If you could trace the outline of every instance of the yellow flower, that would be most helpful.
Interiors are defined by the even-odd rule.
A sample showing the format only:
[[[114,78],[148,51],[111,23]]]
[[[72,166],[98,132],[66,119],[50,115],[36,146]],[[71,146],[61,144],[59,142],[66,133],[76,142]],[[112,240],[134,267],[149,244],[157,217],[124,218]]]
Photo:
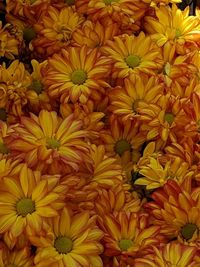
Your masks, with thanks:
[[[56,54],[51,58],[48,61],[47,67],[44,74],[45,77],[44,82],[48,89],[49,95],[52,97],[58,97],[64,94],[74,103],[78,101],[85,103],[90,95],[92,96],[94,91],[99,91],[101,86],[108,87],[108,85],[105,81],[109,74],[110,70],[110,59],[100,54],[97,49],[91,50],[85,46],[81,48],[76,48],[72,47],[67,50],[62,50],[62,54]]]
[[[160,248],[154,246],[153,248],[154,252],[148,256],[144,258],[139,258],[134,261],[134,267],[165,267],[172,266],[191,267],[199,267],[200,265],[200,264],[196,263],[195,260],[195,254],[197,254],[197,250],[193,247],[183,245],[179,243],[170,243]]]
[[[151,74],[155,74],[155,70],[159,68],[159,64],[155,62],[158,57],[159,53],[158,48],[154,44],[149,36],[145,36],[145,35],[142,31],[138,36],[130,35],[130,36],[126,34],[121,36],[114,37],[114,41],[107,41],[107,45],[105,45],[102,49],[103,52],[112,59],[114,64],[112,76],[114,78],[124,78],[133,74],[142,72]]]
[[[10,251],[2,242],[0,245],[0,266],[3,267],[16,267],[14,266],[32,267],[34,266],[33,257],[32,255],[31,257],[30,248],[28,247],[24,247],[23,249],[19,250],[14,249],[16,250]]]
[[[1,99],[0,104],[1,102],[0,108],[5,108],[7,112],[9,112],[15,116],[21,116],[23,113],[23,107],[27,104],[26,91],[28,87],[31,83],[31,78],[29,73],[25,69],[25,65],[17,60],[15,60],[8,66],[10,67],[6,68],[5,64],[1,65],[0,68],[0,91]]]
[[[191,190],[191,183],[187,180],[185,185],[180,185],[174,180],[169,180],[162,189],[154,192],[151,197],[155,201],[145,204],[149,211],[151,215],[151,220],[153,224],[161,227],[161,232],[170,240],[176,237],[180,242],[184,243],[198,246],[200,235],[199,231],[200,227],[199,217],[200,215],[199,200],[199,187],[195,190]]]
[[[195,173],[189,169],[189,164],[185,162],[183,162],[180,158],[176,157],[171,160],[167,161],[165,165],[163,167],[160,163],[159,160],[152,157],[151,156],[149,164],[140,167],[139,173],[143,176],[142,177],[136,180],[135,183],[137,185],[145,185],[147,190],[154,189],[160,187],[161,187],[166,183],[168,179],[174,179],[181,183],[186,179],[190,178]]]
[[[0,41],[1,39],[0,46],[0,57],[4,57],[4,56],[8,58],[9,59],[14,59],[14,56],[18,55],[18,48],[19,42],[10,34],[8,29],[10,25],[8,24],[7,24],[3,27],[2,28],[2,23],[0,20]]]
[[[175,44],[178,51],[182,52],[186,52],[186,50],[182,51],[184,43],[188,43],[193,42],[200,40],[199,21],[196,16],[189,16],[189,6],[182,12],[174,3],[171,8],[168,6],[162,6],[156,9],[156,13],[157,19],[147,16],[145,19],[145,27],[148,33],[152,34],[152,39],[155,40],[160,47],[164,45],[164,44],[168,42],[171,44]]]
[[[72,114],[63,120],[53,111],[49,112],[45,110],[41,110],[38,117],[33,114],[30,115],[30,118],[26,117],[21,117],[21,125],[15,128],[15,134],[11,135],[7,139],[8,148],[13,152],[20,153],[29,166],[33,167],[37,166],[38,169],[45,169],[54,173],[58,173],[64,169],[58,169],[59,165],[65,168],[69,166],[77,170],[79,167],[78,165],[86,159],[87,145],[84,141],[84,137],[86,136],[86,131],[82,130],[82,122],[74,119]]]
[[[102,237],[103,233],[95,224],[94,217],[90,217],[88,212],[84,211],[75,215],[68,209],[64,208],[60,216],[52,220],[51,221],[51,229],[48,230],[51,231],[51,235],[48,239],[48,236],[43,237],[39,237],[31,236],[31,242],[37,244],[38,249],[34,260],[35,264],[39,267],[52,266],[84,266],[103,267],[103,265],[99,255],[103,250],[103,248],[99,241]]]
[[[64,7],[60,9],[56,9],[54,6],[49,6],[45,15],[41,17],[38,23],[34,25],[34,27],[38,35],[36,39],[32,43],[34,48],[40,53],[44,51],[49,55],[54,53],[60,51],[60,49],[66,47],[71,43],[72,35],[76,29],[80,27],[85,18],[79,14],[71,7]]]
[[[140,115],[138,111],[138,107],[140,107],[140,102],[145,102],[146,104],[155,103],[163,92],[163,86],[159,83],[158,79],[153,76],[150,77],[145,75],[134,75],[128,79],[126,78],[124,82],[124,87],[118,87],[115,89],[111,90],[109,95],[110,97],[110,105],[109,110],[115,114],[122,117],[125,122],[128,119],[137,119]]]
[[[23,231],[27,231],[27,233],[37,232],[37,233],[41,230],[43,222],[46,218],[57,216],[57,210],[61,208],[64,203],[63,199],[62,201],[63,195],[58,191],[58,185],[57,185],[59,178],[52,176],[52,178],[46,179],[45,176],[41,176],[40,172],[34,172],[25,165],[24,163],[19,172],[15,176],[14,178],[8,177],[2,178],[0,192],[1,190],[0,199],[0,233],[4,233],[8,231],[10,235],[14,238],[19,237]],[[55,183],[55,179],[57,179],[57,183]]]
[[[99,47],[104,46],[107,40],[112,40],[114,36],[118,35],[120,33],[118,24],[116,23],[111,23],[107,26],[109,27],[104,27],[99,21],[95,22],[95,23],[89,20],[86,20],[81,29],[77,29],[72,35],[74,42],[73,44],[76,46],[81,46],[86,45],[91,48]]]

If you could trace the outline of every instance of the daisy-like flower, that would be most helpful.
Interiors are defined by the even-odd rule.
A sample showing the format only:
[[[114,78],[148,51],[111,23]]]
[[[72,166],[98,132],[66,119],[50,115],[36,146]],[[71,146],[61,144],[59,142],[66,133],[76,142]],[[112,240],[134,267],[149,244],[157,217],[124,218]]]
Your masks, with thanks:
[[[120,121],[117,117],[111,116],[110,119],[109,125],[113,125],[108,130],[106,129],[101,131],[100,136],[105,147],[109,154],[113,156],[117,156],[118,160],[124,165],[131,161],[137,162],[140,156],[140,150],[142,146],[142,145],[146,140],[146,132],[141,130],[140,131],[140,127],[138,123],[130,120],[125,122],[125,124]]]
[[[171,43],[176,45],[177,51],[182,52],[182,53],[187,51],[183,49],[183,44],[193,42],[200,40],[199,21],[196,16],[189,16],[189,6],[182,12],[174,3],[171,8],[168,6],[162,6],[156,10],[156,14],[157,18],[156,19],[152,17],[147,16],[145,19],[145,27],[148,33],[152,34],[152,38],[157,42],[158,46],[163,46],[167,42]]]
[[[103,52],[113,60],[114,65],[112,75],[113,78],[124,78],[133,74],[142,72],[147,73],[154,74],[155,70],[159,68],[159,64],[155,62],[158,57],[159,53],[158,47],[152,42],[150,36],[147,36],[142,32],[137,36],[132,35],[130,36],[126,34],[121,36],[114,37],[114,41],[107,41],[107,43],[102,49]]]
[[[114,36],[118,35],[120,32],[119,27],[117,23],[111,23],[106,27],[99,22],[100,21],[95,22],[89,21],[91,20],[86,20],[81,29],[77,29],[73,34],[72,37],[74,41],[73,45],[80,46],[86,45],[91,48],[99,47],[104,46],[107,40],[112,40]]]
[[[19,172],[14,179],[9,177],[2,178],[1,184],[0,205],[1,208],[0,213],[0,233],[4,233],[8,231],[10,235],[14,238],[18,237],[25,231],[30,233],[35,232],[39,233],[42,227],[43,222],[46,218],[53,217],[58,215],[57,210],[62,208],[64,204],[63,199],[62,201],[63,196],[58,189],[58,182],[59,178],[52,176],[49,180],[42,176],[38,171],[34,172],[30,169],[29,169],[25,163],[21,168]],[[55,183],[55,179],[57,179],[57,183]],[[61,190],[65,189],[63,186]]]
[[[64,7],[59,10],[52,6],[47,9],[47,14],[43,15],[39,21],[35,26],[35,29],[38,35],[38,37],[32,42],[34,49],[40,53],[50,55],[56,52],[60,51],[60,49],[68,46],[71,41],[72,35],[76,29],[80,27],[84,19],[81,15],[74,11],[73,7]]]
[[[0,68],[0,93],[1,99],[0,104],[1,102],[0,108],[4,108],[8,112],[9,112],[15,116],[21,116],[23,113],[23,108],[27,103],[26,91],[28,87],[31,83],[31,78],[29,73],[25,69],[25,65],[17,60],[15,60],[10,64],[8,68],[6,68],[5,64],[1,65]]]
[[[51,58],[48,61],[47,67],[44,71],[44,82],[48,89],[49,95],[52,97],[58,97],[64,94],[74,103],[79,101],[85,104],[89,96],[93,94],[93,91],[98,91],[100,87],[109,87],[105,80],[108,76],[110,72],[110,64],[111,60],[106,57],[101,55],[98,51],[98,49],[94,49],[91,51],[86,45],[80,48],[76,48],[72,47],[67,50],[62,50],[62,54],[56,54]]]
[[[33,72],[31,74],[32,81],[26,93],[27,98],[29,103],[28,102],[29,107],[29,111],[39,112],[42,109],[50,110],[52,109],[51,104],[54,105],[51,102],[47,93],[44,89],[43,82],[42,84],[42,79],[41,68],[48,63],[46,62],[48,61],[42,61],[44,62],[40,63],[34,59],[31,62],[33,68]]]
[[[65,163],[64,164],[78,170],[78,166],[86,157],[85,153],[87,152],[87,144],[83,141],[87,131],[82,130],[82,122],[74,119],[72,114],[63,120],[53,111],[49,112],[45,110],[41,110],[38,117],[33,114],[30,114],[30,118],[26,117],[21,117],[21,125],[15,128],[15,133],[9,136],[6,140],[9,149],[17,156],[22,157],[27,162],[29,166],[41,169],[47,168],[45,170],[56,171],[55,167],[59,167],[59,164]],[[58,168],[56,173],[60,173]]]
[[[103,238],[103,242],[105,250],[104,255],[109,257],[114,256],[118,258],[122,262],[127,261],[129,257],[132,258],[136,257],[143,256],[151,251],[151,246],[154,245],[159,244],[161,241],[159,233],[159,227],[155,226],[148,226],[148,218],[147,214],[141,214],[124,212],[120,212],[114,216],[112,215],[105,215],[104,220],[99,222],[105,234]]]
[[[40,267],[49,266],[64,266],[68,267],[77,266],[83,267],[88,266],[99,267],[103,267],[103,265],[99,255],[103,251],[103,247],[100,243],[103,233],[95,224],[94,218],[89,216],[89,213],[85,211],[81,213],[74,215],[68,208],[64,208],[60,216],[56,218],[51,220],[51,227],[49,230],[52,235],[39,238],[41,237],[32,236],[31,239],[32,243],[37,245],[37,250],[36,255],[34,261],[36,266]]]
[[[14,56],[18,55],[18,48],[19,42],[11,35],[7,29],[10,25],[8,23],[6,26],[2,27],[2,23],[0,20],[0,41],[1,39],[0,46],[0,57],[4,57],[4,56],[8,58],[9,59],[14,59]]]
[[[199,231],[200,227],[199,218],[200,214],[199,203],[199,186],[196,190],[191,190],[191,185],[187,186],[187,189],[185,186],[181,186],[174,180],[169,180],[164,186],[163,188],[159,189],[153,193],[151,197],[155,201],[145,204],[148,209],[149,209],[151,218],[153,224],[161,227],[161,232],[169,239],[177,238],[181,242],[195,244],[198,246],[200,236]]]
[[[136,180],[135,183],[137,185],[145,185],[147,190],[156,188],[161,187],[166,183],[168,179],[174,179],[178,181],[181,184],[184,180],[192,177],[194,173],[189,167],[188,163],[184,162],[178,157],[176,157],[166,162],[164,166],[160,164],[159,160],[152,157],[151,156],[149,164],[142,166],[140,164],[140,168],[139,172],[142,176],[142,177]]]
[[[199,264],[195,262],[195,254],[197,254],[197,252],[196,248],[188,246],[178,243],[170,243],[166,245],[161,247],[162,248],[153,247],[154,253],[147,256],[147,257],[143,258],[139,258],[134,261],[134,267],[162,267],[167,266],[165,267],[171,266],[192,267],[199,267],[200,265]]]
[[[138,108],[141,102],[150,103],[155,103],[163,92],[163,87],[158,81],[158,79],[153,76],[150,77],[146,75],[134,75],[128,79],[126,78],[124,82],[124,87],[118,87],[110,91],[110,103],[109,110],[115,114],[122,117],[123,120],[138,118],[139,116]]]

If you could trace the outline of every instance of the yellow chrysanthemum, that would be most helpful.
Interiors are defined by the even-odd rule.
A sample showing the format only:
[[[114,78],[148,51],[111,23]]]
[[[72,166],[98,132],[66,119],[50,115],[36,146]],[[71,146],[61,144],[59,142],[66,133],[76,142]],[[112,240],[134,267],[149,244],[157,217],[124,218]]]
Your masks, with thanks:
[[[160,8],[156,9],[156,13],[157,19],[147,16],[145,19],[145,27],[148,33],[152,34],[152,39],[155,40],[160,47],[164,45],[167,42],[169,42],[176,45],[177,51],[182,53],[187,51],[183,49],[184,42],[194,42],[200,40],[199,21],[196,16],[189,16],[189,6],[182,12],[174,3],[171,8],[168,6],[161,6]]]
[[[0,266],[3,267],[32,267],[34,266],[33,257],[30,252],[30,248],[26,247],[20,250],[18,250],[10,251],[2,242],[0,245]]]
[[[114,64],[112,76],[114,78],[124,78],[133,74],[142,72],[147,73],[154,74],[155,70],[159,68],[159,64],[155,62],[158,57],[159,53],[158,49],[152,41],[150,36],[146,36],[142,31],[138,36],[131,35],[131,36],[125,34],[125,35],[114,37],[114,41],[109,40],[102,50],[106,55],[112,58]]]
[[[151,220],[153,224],[161,227],[161,232],[170,240],[176,237],[180,242],[187,243],[198,246],[200,235],[199,228],[200,230],[200,225],[199,218],[200,214],[199,201],[199,187],[195,190],[191,190],[191,186],[190,183],[187,187],[180,186],[177,182],[173,180],[169,180],[162,189],[155,191],[151,196],[154,201],[146,204],[147,209],[148,208],[151,215]]]
[[[139,117],[138,107],[140,107],[140,102],[151,103],[155,103],[163,92],[163,87],[158,81],[158,79],[153,76],[150,77],[145,75],[138,76],[134,75],[124,81],[124,87],[118,87],[115,89],[111,90],[109,95],[110,97],[110,105],[109,110],[115,114],[122,117],[125,122],[128,119],[134,119]]]
[[[151,246],[157,244],[161,241],[159,231],[159,227],[155,226],[148,226],[148,214],[141,214],[124,212],[120,212],[114,216],[112,215],[105,215],[104,219],[100,223],[105,234],[103,238],[104,248],[105,248],[104,255],[107,256],[115,256],[123,262],[123,261],[127,262],[129,259],[147,254],[151,251]]]
[[[137,185],[145,185],[147,190],[154,189],[160,187],[161,187],[166,183],[168,179],[174,179],[178,181],[180,183],[184,181],[184,179],[187,179],[193,176],[194,172],[193,171],[189,169],[189,164],[185,162],[183,162],[180,158],[176,157],[174,159],[167,161],[165,165],[161,165],[158,159],[151,157],[150,160],[149,164],[140,167],[139,173],[143,176],[142,177],[136,180],[135,183]]]
[[[56,52],[60,51],[60,49],[66,47],[70,44],[72,37],[73,32],[79,27],[84,20],[83,16],[74,11],[73,7],[64,7],[59,10],[52,6],[47,9],[47,14],[41,17],[38,24],[35,25],[35,29],[38,35],[38,37],[32,42],[34,49],[40,53],[44,53],[45,52],[48,56]]]
[[[19,173],[14,178],[8,177],[2,178],[0,192],[0,233],[4,233],[8,231],[10,235],[14,238],[19,237],[23,231],[27,231],[27,233],[35,232],[39,233],[42,227],[43,222],[45,218],[57,216],[57,210],[61,208],[64,204],[63,199],[62,201],[63,196],[58,189],[58,184],[59,178],[52,176],[52,178],[46,179],[45,177],[41,176],[40,172],[34,172],[30,169],[29,169],[25,163],[21,168]],[[57,183],[55,183],[55,179],[57,179]],[[65,189],[63,186],[61,190]]]
[[[9,33],[8,29],[10,25],[8,24],[3,27],[2,28],[2,23],[0,20],[0,41],[1,39],[0,46],[0,57],[4,57],[4,56],[9,59],[14,59],[14,56],[18,55],[18,48],[19,42]]]
[[[64,208],[60,216],[56,218],[51,221],[51,229],[48,231],[51,232],[51,236],[39,237],[32,236],[31,241],[37,245],[38,249],[34,261],[37,267],[67,266],[65,267],[80,266],[84,267],[88,266],[99,267],[103,267],[103,265],[99,255],[103,250],[103,248],[99,241],[102,237],[103,233],[95,224],[94,218],[89,216],[89,213],[85,211],[86,212],[79,213],[75,215],[68,209]]]
[[[77,29],[73,34],[72,37],[74,41],[74,45],[79,46],[86,45],[91,48],[99,47],[103,46],[106,42],[108,40],[112,40],[114,36],[118,35],[120,32],[118,25],[116,23],[112,23],[110,24],[105,28],[99,21],[95,22],[89,21],[91,20],[86,20],[81,29]]]
[[[5,108],[7,112],[9,112],[15,116],[21,116],[23,113],[23,108],[27,103],[26,91],[28,87],[31,83],[31,78],[23,63],[22,63],[17,60],[15,60],[10,64],[8,68],[6,68],[5,64],[1,65],[0,68],[0,96],[1,94],[0,108]]]
[[[170,243],[160,248],[154,247],[153,246],[154,253],[144,258],[139,258],[134,261],[134,267],[166,267],[170,266],[191,267],[199,267],[200,265],[200,264],[196,263],[195,260],[195,254],[197,254],[197,250],[193,247],[187,246],[177,243]]]
[[[11,135],[7,139],[7,144],[11,152],[19,154],[31,167],[36,167],[39,169],[46,169],[46,171],[50,171],[57,173],[63,170],[59,169],[59,164],[63,167],[63,163],[65,167],[70,166],[78,171],[79,166],[78,165],[86,159],[87,145],[84,141],[84,137],[86,136],[86,131],[82,130],[82,122],[74,119],[72,114],[63,120],[59,117],[57,115],[55,111],[51,112],[45,110],[41,110],[38,117],[33,114],[30,115],[30,118],[26,117],[21,117],[21,125],[15,128],[15,134]]]
[[[76,48],[72,47],[67,50],[62,50],[62,54],[56,54],[51,58],[48,61],[47,67],[44,71],[44,75],[45,77],[44,82],[48,89],[49,95],[54,98],[66,93],[66,97],[68,97],[74,103],[78,101],[85,103],[91,94],[92,97],[93,91],[100,90],[100,86],[109,86],[105,81],[108,76],[110,72],[110,59],[100,54],[97,49],[91,50],[85,46],[81,48]]]

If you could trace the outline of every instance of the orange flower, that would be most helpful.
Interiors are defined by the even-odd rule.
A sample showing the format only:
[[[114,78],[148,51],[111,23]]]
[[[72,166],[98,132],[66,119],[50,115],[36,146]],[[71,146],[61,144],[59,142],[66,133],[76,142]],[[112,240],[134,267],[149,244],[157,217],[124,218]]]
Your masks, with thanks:
[[[30,114],[30,118],[26,117],[21,117],[21,125],[15,128],[15,133],[7,138],[8,148],[17,156],[24,159],[30,167],[36,167],[39,169],[46,169],[46,171],[51,171],[55,173],[59,173],[59,169],[57,167],[69,166],[77,170],[79,169],[78,165],[86,158],[85,154],[87,151],[87,146],[83,141],[87,131],[81,130],[83,123],[79,120],[73,120],[73,114],[63,120],[57,116],[56,112],[50,112],[42,110],[37,118],[34,114]]]
[[[93,96],[93,91],[98,91],[100,86],[108,87],[108,84],[104,81],[109,74],[110,64],[110,59],[107,58],[99,53],[97,49],[91,50],[85,46],[81,48],[76,48],[72,47],[67,50],[62,50],[62,53],[60,55],[56,54],[48,60],[48,63],[43,75],[45,77],[44,82],[48,89],[49,95],[52,97],[59,97],[64,94],[74,103],[79,100],[80,102],[85,103],[90,95]]]
[[[150,37],[151,36],[147,36],[142,32],[137,36],[132,35],[130,36],[126,34],[121,36],[114,37],[114,41],[109,40],[102,50],[106,55],[112,58],[114,64],[112,76],[114,79],[119,78],[124,78],[133,74],[142,72],[151,74],[155,74],[155,70],[159,68],[159,64],[155,62],[158,57],[159,53],[158,49],[152,41]]]

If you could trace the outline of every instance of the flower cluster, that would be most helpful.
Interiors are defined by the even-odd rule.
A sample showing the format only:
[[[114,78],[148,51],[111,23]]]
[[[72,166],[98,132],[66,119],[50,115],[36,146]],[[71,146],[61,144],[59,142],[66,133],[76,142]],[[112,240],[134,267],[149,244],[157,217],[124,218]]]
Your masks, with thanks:
[[[178,9],[182,0],[8,0],[0,3],[0,267],[168,267],[172,266],[187,267],[200,267],[200,64],[200,11],[196,9],[196,15],[190,15],[188,6],[184,10]]]

